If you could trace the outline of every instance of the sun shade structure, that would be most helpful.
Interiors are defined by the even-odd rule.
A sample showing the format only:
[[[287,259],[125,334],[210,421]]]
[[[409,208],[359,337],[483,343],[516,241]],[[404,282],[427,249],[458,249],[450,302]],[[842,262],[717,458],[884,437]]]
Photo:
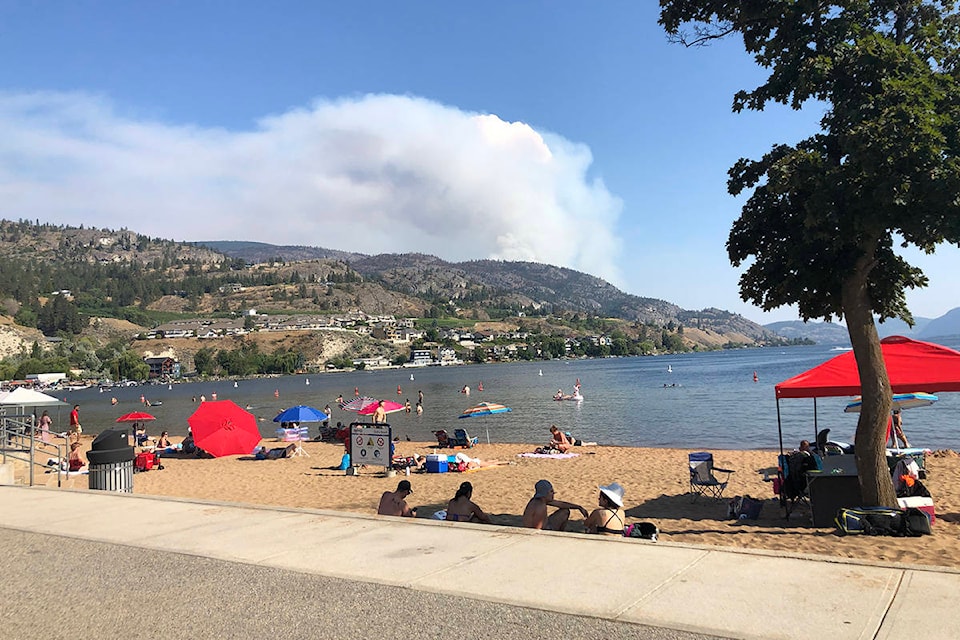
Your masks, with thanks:
[[[391,401],[385,400],[383,402],[384,411],[388,414],[404,410],[406,405]],[[379,402],[377,399],[372,403],[370,403],[357,411],[358,415],[372,415],[376,412]]]
[[[892,395],[893,409],[905,409],[928,406],[939,400],[938,396],[920,392],[915,393],[897,394]],[[859,395],[854,401],[850,403],[845,407],[844,412],[849,413],[859,413],[861,409],[862,401]]]
[[[482,402],[465,410],[458,418],[460,419],[486,416],[504,413],[513,411],[510,408],[498,403],[488,402]],[[488,444],[490,443],[489,432],[488,427],[485,431]]]
[[[377,399],[367,396],[360,396],[362,397],[357,397],[349,401],[344,402],[339,405],[342,410],[347,411],[358,412],[371,404],[375,407],[378,401]]]
[[[67,403],[45,394],[31,389],[20,387],[11,392],[0,395],[0,405],[9,406],[54,406],[67,405]]]
[[[273,422],[321,422],[329,419],[329,416],[321,410],[305,405],[298,405],[287,409],[278,414],[273,420]]]
[[[145,412],[130,412],[132,413],[125,414],[116,419],[116,422],[120,423],[129,422],[136,422],[151,421],[156,419],[155,416]]]
[[[914,340],[901,336],[891,336],[881,340],[880,345],[893,393],[898,394],[946,392],[960,392],[960,352],[937,344]],[[855,396],[861,393],[859,374],[853,351],[848,351],[775,386],[781,455],[783,451],[783,437],[779,402],[783,398],[814,398],[814,442],[817,436],[816,397]]]
[[[488,402],[482,402],[464,411],[458,418],[467,418],[491,415],[513,411],[510,408],[500,404]]]
[[[229,400],[203,402],[188,419],[196,446],[216,457],[232,455],[250,454],[259,443],[261,439],[255,416]]]
[[[960,391],[960,352],[932,343],[917,341],[901,336],[892,336],[881,340],[881,349],[888,373],[893,393],[935,392]],[[774,386],[777,398],[801,398],[841,396],[854,396],[860,394],[860,380],[855,358],[851,350]]]

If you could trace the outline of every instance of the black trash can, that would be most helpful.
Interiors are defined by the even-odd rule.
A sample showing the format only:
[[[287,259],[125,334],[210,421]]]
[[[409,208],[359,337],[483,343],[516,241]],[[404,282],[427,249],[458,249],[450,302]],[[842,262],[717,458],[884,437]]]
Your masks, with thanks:
[[[132,493],[133,489],[134,447],[130,446],[127,430],[122,428],[112,428],[104,431],[95,438],[88,453],[89,489]]]

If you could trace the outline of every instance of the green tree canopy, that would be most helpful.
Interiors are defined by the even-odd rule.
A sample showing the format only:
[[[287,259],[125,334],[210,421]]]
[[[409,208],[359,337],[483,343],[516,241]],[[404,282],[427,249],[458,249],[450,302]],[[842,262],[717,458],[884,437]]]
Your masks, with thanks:
[[[931,253],[941,242],[960,243],[960,161],[958,66],[958,16],[951,0],[844,0],[809,2],[718,0],[661,0],[660,22],[671,36],[687,44],[702,44],[730,34],[741,35],[745,50],[770,73],[763,85],[736,93],[732,109],[763,110],[771,101],[799,108],[813,98],[827,105],[817,134],[794,144],[778,144],[759,160],[742,159],[730,170],[728,188],[733,196],[749,191],[749,197],[731,231],[726,248],[733,266],[748,265],[740,280],[741,297],[767,310],[796,303],[802,318],[845,318],[860,372],[863,402],[855,444],[864,500],[871,504],[893,505],[896,501],[883,458],[885,425],[891,407],[890,386],[873,317],[913,320],[905,301],[905,289],[926,286],[927,278],[895,252],[895,245],[912,245]]]

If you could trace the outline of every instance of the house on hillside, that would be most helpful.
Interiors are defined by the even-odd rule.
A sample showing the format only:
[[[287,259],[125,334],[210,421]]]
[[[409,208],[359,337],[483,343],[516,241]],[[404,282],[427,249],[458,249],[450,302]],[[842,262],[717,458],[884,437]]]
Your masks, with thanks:
[[[160,356],[162,357],[152,357],[144,358],[144,362],[150,367],[149,376],[151,378],[165,377],[170,378],[179,378],[181,375],[181,364],[173,358]]]

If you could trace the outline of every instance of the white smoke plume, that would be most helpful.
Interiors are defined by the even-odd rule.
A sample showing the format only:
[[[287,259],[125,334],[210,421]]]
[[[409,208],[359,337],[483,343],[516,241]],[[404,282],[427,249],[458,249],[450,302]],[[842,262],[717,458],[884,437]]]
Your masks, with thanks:
[[[380,94],[325,102],[262,119],[252,131],[239,131],[164,123],[119,114],[109,100],[85,94],[49,93],[0,93],[0,217],[132,230],[152,236],[182,240],[251,240],[280,244],[310,245],[372,254],[422,252],[453,261],[482,258],[535,261],[574,268],[622,285],[617,226],[623,203],[588,173],[592,160],[589,148],[519,122],[506,122],[495,115],[472,113],[417,97]]]

